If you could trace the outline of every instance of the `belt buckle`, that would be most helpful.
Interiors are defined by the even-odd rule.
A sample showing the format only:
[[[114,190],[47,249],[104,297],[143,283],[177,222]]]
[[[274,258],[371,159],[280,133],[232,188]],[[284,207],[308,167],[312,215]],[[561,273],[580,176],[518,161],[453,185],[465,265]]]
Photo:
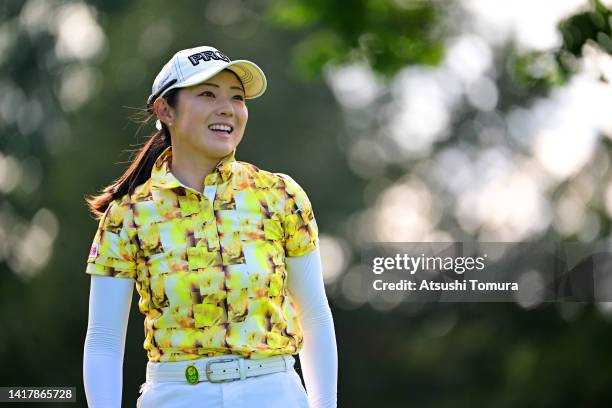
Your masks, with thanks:
[[[209,361],[206,363],[205,370],[205,374],[208,381],[212,383],[219,383],[236,381],[236,380],[240,379],[240,375],[238,378],[235,378],[216,380],[211,379],[210,375],[213,373],[211,369],[210,368],[211,365],[218,363],[232,362],[237,360],[238,359],[226,358],[224,359],[220,359]]]

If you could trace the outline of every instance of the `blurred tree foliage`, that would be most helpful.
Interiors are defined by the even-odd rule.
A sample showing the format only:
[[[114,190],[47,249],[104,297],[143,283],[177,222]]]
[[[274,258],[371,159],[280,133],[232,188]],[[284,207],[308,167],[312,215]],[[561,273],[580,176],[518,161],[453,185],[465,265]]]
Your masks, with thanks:
[[[302,31],[305,35],[294,48],[294,64],[297,70],[306,77],[319,76],[326,65],[347,63],[357,61],[365,61],[377,72],[390,77],[408,64],[436,64],[441,60],[443,48],[440,43],[443,25],[440,12],[435,3],[427,1],[401,0],[394,1],[382,0],[333,1],[317,0],[291,0],[289,1],[273,1],[267,13],[272,22],[282,28]]]
[[[567,18],[559,24],[559,30],[562,35],[562,44],[558,49],[547,52],[534,52],[515,55],[512,66],[517,85],[521,85],[533,88],[538,88],[543,90],[566,83],[571,74],[575,72],[585,44],[594,44],[607,53],[612,53],[612,11],[599,0],[590,0],[590,7]]]
[[[612,12],[599,0],[591,0],[591,6],[589,9],[574,15],[561,22],[559,28],[563,36],[563,44],[559,51],[562,52],[568,52],[577,57],[582,56],[582,49],[585,43],[592,41],[598,44],[609,53],[612,53]]]

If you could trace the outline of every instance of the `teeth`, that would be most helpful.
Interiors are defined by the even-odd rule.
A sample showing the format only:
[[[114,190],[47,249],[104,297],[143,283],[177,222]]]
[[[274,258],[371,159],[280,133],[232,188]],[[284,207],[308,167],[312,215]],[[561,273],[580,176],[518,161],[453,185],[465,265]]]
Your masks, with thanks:
[[[214,130],[225,131],[229,133],[233,130],[231,126],[219,124],[213,124],[208,127],[210,130]]]

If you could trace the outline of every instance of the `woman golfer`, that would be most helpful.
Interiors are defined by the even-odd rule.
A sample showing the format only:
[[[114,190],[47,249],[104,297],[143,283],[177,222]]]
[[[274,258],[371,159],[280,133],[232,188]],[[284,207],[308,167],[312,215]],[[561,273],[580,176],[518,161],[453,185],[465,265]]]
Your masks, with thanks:
[[[84,353],[84,383],[89,407],[117,407],[121,406],[123,352],[134,281],[140,297],[138,308],[144,316],[145,347],[148,357],[146,376],[137,405],[141,407],[336,407],[337,356],[333,323],[323,286],[318,245],[318,232],[311,205],[303,189],[288,175],[268,172],[235,159],[235,150],[242,139],[249,116],[245,100],[262,96],[267,82],[259,66],[247,60],[231,60],[215,48],[204,46],[178,51],[156,76],[147,105],[152,118],[157,118],[157,129],[122,176],[99,195],[87,200],[91,209],[100,219],[87,262],[86,272],[91,275],[88,327]],[[299,351],[307,395],[294,368],[294,355]]]

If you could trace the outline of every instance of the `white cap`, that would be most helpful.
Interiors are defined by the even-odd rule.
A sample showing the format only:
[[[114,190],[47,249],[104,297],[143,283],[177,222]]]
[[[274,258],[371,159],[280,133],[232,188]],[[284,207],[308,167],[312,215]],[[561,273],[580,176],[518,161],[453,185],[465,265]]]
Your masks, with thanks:
[[[156,77],[152,87],[152,92],[147,101],[147,106],[151,105],[158,97],[163,95],[172,89],[186,87],[198,84],[205,81],[225,69],[229,69],[238,76],[244,88],[246,99],[252,99],[261,96],[265,91],[267,83],[264,73],[256,64],[247,60],[236,60],[232,61],[226,56],[215,48],[206,46],[180,50],[167,62]]]

